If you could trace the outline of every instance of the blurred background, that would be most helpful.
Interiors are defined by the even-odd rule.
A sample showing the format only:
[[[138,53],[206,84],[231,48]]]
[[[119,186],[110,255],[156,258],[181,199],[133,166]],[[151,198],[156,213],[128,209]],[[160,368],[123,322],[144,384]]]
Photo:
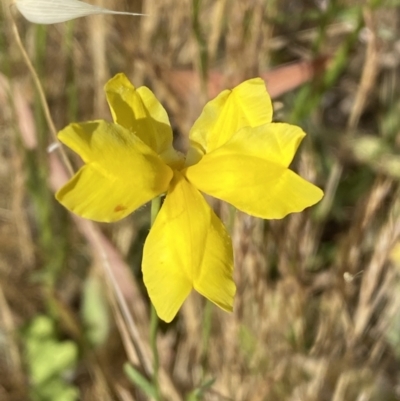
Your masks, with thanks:
[[[0,7],[0,401],[180,400],[313,401],[400,401],[400,200],[399,195],[400,159],[400,43],[400,0],[94,0],[90,3],[116,10],[147,13],[147,17],[93,16],[51,26],[31,25],[5,0]],[[142,281],[140,269],[143,244],[149,229],[150,209],[148,205],[117,224],[101,225],[74,218],[55,201],[53,192],[63,184],[66,174],[58,151],[47,152],[54,141],[34,79],[17,44],[11,14],[40,80],[57,130],[74,121],[111,118],[102,87],[115,73],[124,72],[136,86],[146,85],[152,89],[168,111],[178,148],[185,149],[188,131],[209,98],[249,77],[263,76],[274,102],[275,120],[300,125],[307,133],[291,168],[325,190],[325,198],[316,206],[278,221],[264,221],[235,211],[229,206],[213,200],[213,206],[229,228],[234,244],[237,293],[233,314],[226,314],[193,293],[172,323],[156,325]],[[68,152],[71,163],[77,169],[82,162]]]

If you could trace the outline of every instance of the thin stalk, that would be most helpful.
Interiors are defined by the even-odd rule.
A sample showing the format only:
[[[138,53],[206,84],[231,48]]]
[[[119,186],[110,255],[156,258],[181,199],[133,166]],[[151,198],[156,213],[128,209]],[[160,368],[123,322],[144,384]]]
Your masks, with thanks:
[[[63,42],[64,49],[64,53],[66,56],[67,61],[66,82],[66,94],[68,102],[68,106],[67,111],[68,121],[76,121],[78,117],[78,92],[76,78],[73,65],[73,54],[72,54],[74,35],[74,21],[70,21],[65,27],[66,30],[64,44]]]
[[[207,370],[208,360],[208,350],[210,341],[212,321],[213,304],[207,299],[203,314],[202,325],[202,358],[203,372]]]
[[[42,106],[45,118],[51,133],[54,141],[58,144],[60,143],[57,137],[57,130],[56,128],[50,112],[43,88],[38,75],[30,59],[22,42],[19,32],[12,14],[11,13],[12,27],[13,33],[24,60],[30,72],[37,90],[39,96],[40,102]],[[68,158],[61,144],[58,148],[63,162],[70,176],[74,175],[73,174],[73,170]]]
[[[198,46],[199,58],[199,68],[202,93],[207,95],[208,69],[208,51],[207,42],[202,31],[200,20],[201,0],[192,0],[192,25],[195,38]]]
[[[157,315],[156,311],[153,305],[151,305],[150,330],[150,345],[152,350],[153,356],[153,384],[156,391],[157,396],[157,400],[161,400],[161,396],[159,384],[159,357],[157,345],[157,338],[159,323],[159,319]],[[151,227],[154,223],[161,206],[161,197],[154,198],[151,203]]]

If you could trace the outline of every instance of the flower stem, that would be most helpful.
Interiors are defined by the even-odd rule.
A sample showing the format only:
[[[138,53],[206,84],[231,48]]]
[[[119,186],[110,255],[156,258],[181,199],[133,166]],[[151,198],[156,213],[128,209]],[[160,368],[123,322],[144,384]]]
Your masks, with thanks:
[[[155,198],[154,198],[151,203],[151,224],[149,225],[153,226],[154,223],[161,206],[161,198],[159,197]]]
[[[208,350],[210,342],[211,328],[212,322],[213,304],[207,299],[205,306],[203,314],[202,325],[202,353],[201,357],[203,372],[207,372],[208,368]]]
[[[150,328],[150,343],[153,355],[153,384],[156,391],[157,396],[157,400],[161,400],[161,395],[159,385],[158,375],[159,367],[159,357],[157,345],[157,336],[159,324],[159,319],[157,315],[156,311],[153,305],[151,305]],[[157,197],[152,200],[151,205],[151,227],[154,223],[161,206],[161,198]]]

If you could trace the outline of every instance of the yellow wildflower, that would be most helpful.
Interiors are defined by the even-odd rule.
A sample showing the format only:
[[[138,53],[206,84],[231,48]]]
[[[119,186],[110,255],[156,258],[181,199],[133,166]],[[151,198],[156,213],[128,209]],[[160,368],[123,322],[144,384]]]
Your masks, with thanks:
[[[85,164],[76,174],[55,196],[67,208],[81,217],[103,222],[118,221],[152,199],[166,192],[166,198],[145,242],[142,267],[144,281],[150,297],[160,318],[168,322],[172,320],[191,290],[195,290],[225,310],[232,311],[235,286],[232,277],[233,267],[232,244],[226,229],[207,203],[201,192],[228,202],[244,212],[266,219],[279,219],[292,212],[299,212],[319,201],[323,195],[322,191],[287,168],[305,134],[299,127],[281,123],[272,123],[272,104],[263,81],[259,78],[246,81],[232,90],[227,90],[208,103],[190,131],[190,148],[186,159],[172,147],[173,136],[167,113],[150,90],[146,87],[134,88],[124,74],[118,74],[107,83],[105,89],[114,124],[102,120],[70,125],[59,133],[59,140],[82,157]]]

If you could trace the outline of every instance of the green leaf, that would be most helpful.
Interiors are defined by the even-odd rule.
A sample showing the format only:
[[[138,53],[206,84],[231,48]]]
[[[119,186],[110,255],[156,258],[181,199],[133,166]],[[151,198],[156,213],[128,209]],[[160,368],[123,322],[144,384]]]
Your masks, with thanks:
[[[133,366],[128,363],[124,364],[124,371],[130,381],[136,385],[149,397],[156,399],[158,398],[157,390],[154,385],[137,370]]]
[[[71,341],[59,341],[57,338],[54,323],[48,316],[37,316],[30,324],[24,332],[27,365],[28,365],[32,390],[32,399],[39,401],[49,401],[53,400],[64,401],[75,401],[78,397],[78,390],[73,386],[64,380],[65,374],[74,369],[78,358],[78,349],[76,344]]]
[[[107,302],[104,293],[104,287],[99,277],[92,275],[90,275],[85,282],[83,293],[82,318],[84,322],[86,330],[84,331],[91,345],[98,346],[105,342],[108,336],[110,328],[109,316]]]
[[[198,401],[202,399],[203,397],[205,392],[210,389],[215,382],[216,380],[215,378],[211,378],[189,393],[186,398],[186,401]]]

